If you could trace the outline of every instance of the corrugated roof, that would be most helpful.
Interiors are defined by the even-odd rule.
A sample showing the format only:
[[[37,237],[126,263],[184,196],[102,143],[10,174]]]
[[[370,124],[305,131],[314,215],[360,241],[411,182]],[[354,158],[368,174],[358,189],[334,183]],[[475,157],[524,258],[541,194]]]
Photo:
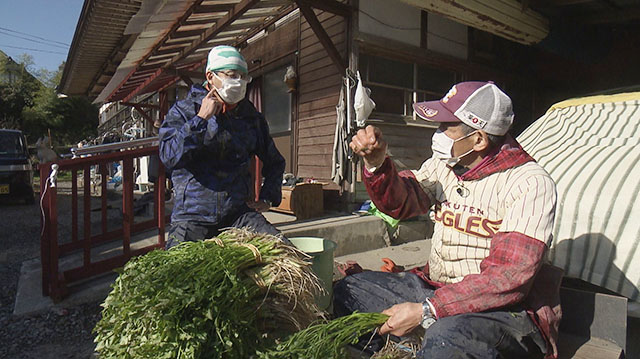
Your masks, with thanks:
[[[59,87],[59,91],[69,95],[85,95],[94,98],[114,73],[118,65],[135,39],[132,35],[125,35],[125,30],[130,20],[141,8],[142,0],[124,0],[120,1],[108,0],[86,0],[83,6],[71,47],[67,59]]]
[[[69,95],[86,95],[97,102],[127,100],[138,94],[160,90],[169,86],[179,79],[179,75],[198,69],[205,63],[208,50],[216,45],[223,44],[238,46],[294,9],[296,1],[290,0],[86,0],[78,23],[61,82],[60,91]],[[524,0],[522,12],[530,8],[549,18],[551,24],[562,24],[568,21],[585,24],[629,24],[640,18],[640,8],[635,0],[542,0],[533,2]],[[349,10],[338,0],[296,0],[316,8],[330,8],[347,17]]]
[[[295,8],[293,0],[168,0],[161,2],[151,0],[137,1],[123,1],[127,6],[119,9],[114,0],[86,0],[77,28],[64,72],[60,90],[69,95],[86,95],[98,102],[107,101],[128,100],[138,94],[162,90],[179,79],[179,73],[192,71],[204,65],[208,51],[213,47],[220,44],[239,45]],[[97,36],[101,31],[105,31],[105,37]],[[113,27],[108,25],[113,20]]]

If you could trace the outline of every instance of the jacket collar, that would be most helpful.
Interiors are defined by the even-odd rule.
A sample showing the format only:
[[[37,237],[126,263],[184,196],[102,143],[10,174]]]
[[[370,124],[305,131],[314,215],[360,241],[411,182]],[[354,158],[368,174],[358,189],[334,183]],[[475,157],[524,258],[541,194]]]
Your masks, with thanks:
[[[195,85],[192,85],[187,96],[193,100],[197,104],[201,105],[202,100],[207,93],[208,93],[206,89],[202,86],[198,84],[193,84]]]

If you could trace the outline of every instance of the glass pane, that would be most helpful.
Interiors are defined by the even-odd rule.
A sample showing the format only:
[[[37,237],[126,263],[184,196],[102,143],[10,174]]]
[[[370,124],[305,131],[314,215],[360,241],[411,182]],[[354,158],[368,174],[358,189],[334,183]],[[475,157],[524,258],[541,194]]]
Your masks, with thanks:
[[[363,81],[369,81],[367,77],[368,56],[369,55],[361,54],[360,55],[358,59],[358,69],[360,73],[361,77]]]
[[[25,147],[22,141],[22,137],[19,132],[7,131],[0,131],[0,156],[8,155],[11,156],[20,155],[25,152]]]
[[[421,92],[417,92],[417,102],[432,101],[436,100],[440,100],[442,96],[437,96],[432,94]]]
[[[263,99],[263,113],[270,127],[270,133],[278,133],[290,131],[291,115],[291,94],[287,92],[288,88],[284,82],[284,76],[286,71],[286,67],[284,67],[265,74],[263,78],[264,79],[262,91]]]
[[[379,86],[368,86],[371,90],[371,98],[376,103],[375,112],[396,114],[403,115],[405,107],[405,97],[404,90],[387,88]]]
[[[413,64],[374,56],[369,56],[368,60],[369,70],[368,68],[369,81],[390,85],[413,89]]]
[[[432,91],[444,95],[455,83],[455,73],[450,71],[424,66],[418,66],[418,77],[417,81],[418,85],[418,89]]]

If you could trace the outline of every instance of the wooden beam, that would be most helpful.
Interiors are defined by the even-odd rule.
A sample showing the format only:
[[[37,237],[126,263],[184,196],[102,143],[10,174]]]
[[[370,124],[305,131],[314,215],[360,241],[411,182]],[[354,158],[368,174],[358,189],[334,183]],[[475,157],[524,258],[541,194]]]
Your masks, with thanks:
[[[112,76],[114,75],[119,63],[126,55],[126,51],[121,50],[124,48],[130,48],[134,41],[134,37],[131,35],[126,35],[119,41],[117,45],[103,64],[100,69],[93,78],[91,83],[95,84],[92,90],[97,86],[102,86],[102,88],[99,92],[107,85],[98,84],[100,78],[104,75],[110,76],[109,81],[110,81]]]
[[[256,4],[260,0],[243,0],[235,6],[222,18],[217,21],[213,27],[207,29],[200,35],[200,39],[194,41],[188,46],[180,51],[180,53],[172,58],[167,67],[188,56],[196,50],[203,44],[207,42],[216,35],[221,32]]]
[[[154,55],[155,56],[171,54],[177,53],[180,51],[181,47],[182,46],[176,46],[176,47],[164,49],[160,49],[155,52]]]
[[[181,69],[181,71],[186,71],[188,72],[193,71],[198,68],[204,66],[207,60],[207,58],[205,58]],[[181,77],[175,76],[161,87],[161,88],[156,91],[160,93],[165,90],[177,82],[180,78]]]
[[[120,104],[124,106],[131,106],[133,107],[138,106],[142,108],[152,108],[156,109],[159,108],[159,105],[152,104],[146,103],[137,103],[127,102],[121,101]]]
[[[200,5],[194,9],[194,14],[212,13],[225,12],[226,12],[232,9],[233,8],[233,4],[217,4],[215,5]]]
[[[179,39],[194,36],[199,36],[205,29],[203,28],[201,29],[197,29],[181,31],[177,31],[173,33],[170,37],[170,39]],[[214,22],[212,20],[208,20],[208,23]]]
[[[275,9],[270,11],[266,10],[265,11],[249,13],[244,15],[243,18],[264,18],[277,15],[281,13],[280,12],[279,9]]]
[[[294,10],[295,10],[295,6],[292,4],[284,9],[279,13],[275,15],[278,15],[271,18],[271,19],[265,22],[260,26],[256,27],[251,30],[237,42],[237,45],[240,45],[261,31],[269,27],[283,17],[287,15]]]
[[[182,25],[195,25],[210,24],[215,22],[220,19],[218,18],[212,18],[206,17],[208,18],[204,18],[200,19],[201,18],[196,19],[192,19],[185,21],[186,22]]]
[[[306,20],[333,62],[338,69],[339,73],[343,74],[346,68],[346,63],[335,46],[317,18],[313,10],[302,0],[296,0],[300,11]]]
[[[203,79],[206,77],[204,73],[196,71],[176,70],[178,75],[183,76],[185,76],[193,78],[202,79]]]
[[[179,71],[177,73],[181,80],[185,82],[190,88],[194,83],[191,79],[190,76],[188,76],[185,74]]]
[[[256,4],[253,8],[256,9],[271,8],[283,6],[287,5],[291,3],[291,0],[264,0],[266,1],[261,1],[257,3]]]
[[[526,12],[522,12],[522,4],[516,0],[503,0],[499,1],[487,0],[461,0],[457,1],[445,0],[399,0],[404,3],[427,11],[431,13],[436,13],[462,24],[474,27],[501,37],[527,45],[537,44],[549,34],[549,20],[539,13],[530,9]]]
[[[191,44],[179,51],[179,53],[172,58],[145,81],[129,93],[123,100],[127,101],[134,97],[136,94],[147,86],[154,80],[165,72],[176,63],[188,56],[216,35],[222,31],[258,2],[260,0],[244,0],[234,6],[224,17],[217,21],[213,27],[205,30],[198,40],[191,41]]]
[[[154,126],[159,128],[168,112],[168,94],[166,90],[164,91],[159,91],[159,119],[158,124],[154,124]]]
[[[176,23],[172,27],[170,31],[164,36],[164,38],[155,45],[152,50],[147,53],[138,63],[143,64],[147,59],[153,55],[154,51],[158,50],[175,31],[189,18],[193,12],[194,8],[200,5],[204,0],[196,0],[184,13]],[[126,84],[129,79],[139,68],[133,68],[127,75],[106,99],[107,102],[112,100],[116,95],[124,84]],[[128,98],[129,100],[132,96]]]
[[[302,3],[310,7],[329,12],[338,15],[345,17],[350,17],[352,14],[352,7],[343,3],[333,0],[311,1],[313,0],[295,0],[299,5]]]
[[[125,102],[126,102],[133,98],[136,94],[150,84],[156,78],[162,74],[163,70],[162,68],[159,68],[144,81],[142,83],[132,90],[129,93],[126,97],[121,100]],[[126,79],[128,80],[130,76]],[[132,71],[135,72],[135,69]]]

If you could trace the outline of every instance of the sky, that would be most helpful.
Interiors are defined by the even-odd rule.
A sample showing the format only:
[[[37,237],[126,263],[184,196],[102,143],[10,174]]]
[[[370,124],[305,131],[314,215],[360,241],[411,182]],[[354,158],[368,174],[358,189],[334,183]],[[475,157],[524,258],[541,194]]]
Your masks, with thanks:
[[[66,60],[83,4],[85,0],[0,0],[0,50],[15,59],[21,54],[26,53],[33,56],[35,70],[43,68],[54,72],[62,62]]]

